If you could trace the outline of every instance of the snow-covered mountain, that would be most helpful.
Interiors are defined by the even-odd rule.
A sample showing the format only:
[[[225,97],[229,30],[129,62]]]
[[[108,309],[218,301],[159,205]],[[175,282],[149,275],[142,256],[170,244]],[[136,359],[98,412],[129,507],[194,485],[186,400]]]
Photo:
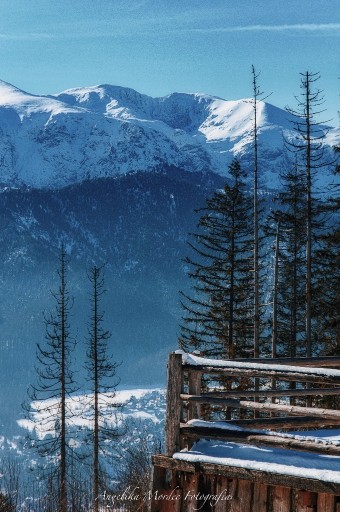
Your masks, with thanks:
[[[250,100],[229,101],[202,94],[185,94],[175,93],[162,98],[152,98],[128,88],[105,85],[71,89],[52,96],[37,96],[24,92],[5,82],[0,82],[0,184],[11,187],[23,185],[40,188],[58,188],[85,180],[121,175],[131,171],[150,171],[172,166],[188,171],[212,171],[226,177],[228,164],[234,155],[240,156],[245,167],[251,167],[252,153],[253,106]],[[287,155],[284,149],[283,134],[287,140],[294,136],[292,120],[287,113],[268,103],[260,102],[258,106],[259,135],[261,148],[260,154],[263,184],[275,188],[278,184],[278,175],[286,163]],[[331,130],[327,136],[330,147],[334,142],[337,131]]]

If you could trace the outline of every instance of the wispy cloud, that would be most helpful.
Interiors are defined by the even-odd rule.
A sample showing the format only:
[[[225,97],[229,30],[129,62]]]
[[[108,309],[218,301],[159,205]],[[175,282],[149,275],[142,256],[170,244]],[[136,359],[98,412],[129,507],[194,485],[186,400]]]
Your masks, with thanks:
[[[128,37],[140,35],[154,35],[154,28],[160,22],[155,17],[141,19],[129,19],[128,24],[130,30],[127,30],[127,23],[119,23],[115,20],[104,20],[92,23],[90,29],[88,22],[79,22],[70,24],[64,23],[60,25],[61,29],[57,32],[51,33],[44,32],[0,33],[0,41],[35,41],[88,39],[102,39],[122,37]],[[175,27],[166,22],[166,34],[173,33],[180,33],[184,32],[189,33],[206,34],[241,33],[272,32],[276,33],[285,32],[327,32],[333,35],[340,36],[340,23],[308,24],[283,24],[279,25],[271,24],[241,25],[236,26],[214,27],[208,27],[196,28],[185,24],[180,27]]]
[[[297,31],[306,31],[311,32],[328,31],[335,32],[339,31],[340,35],[340,23],[326,23],[322,24],[283,24],[279,25],[271,24],[270,25],[266,24],[251,25],[237,26],[224,27],[214,28],[193,28],[189,30],[195,32],[210,33],[221,33],[244,32],[274,32]]]
[[[0,33],[0,41],[38,41],[45,40],[54,39],[54,36],[50,34],[46,33],[17,33],[19,34],[11,33]]]

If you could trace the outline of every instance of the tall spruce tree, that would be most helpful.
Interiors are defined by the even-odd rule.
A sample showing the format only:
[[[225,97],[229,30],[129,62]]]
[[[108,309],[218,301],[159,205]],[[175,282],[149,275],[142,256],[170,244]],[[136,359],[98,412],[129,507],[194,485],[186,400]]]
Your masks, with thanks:
[[[298,355],[305,356],[304,344],[305,334],[305,274],[306,270],[305,257],[306,234],[305,229],[305,189],[304,176],[298,166],[294,165],[293,169],[281,175],[282,189],[277,198],[280,207],[275,210],[271,223],[274,219],[274,230],[279,229],[276,235],[276,267],[274,293],[275,312],[273,310],[273,322],[275,326],[276,348],[275,353],[280,356],[294,357]]]
[[[252,204],[251,195],[247,192],[245,182],[245,172],[241,169],[240,162],[235,159],[229,167],[231,183],[226,185],[223,190],[215,192],[213,196],[207,200],[206,206],[198,211],[201,215],[198,225],[200,231],[193,235],[194,243],[189,244],[197,258],[196,260],[187,257],[186,261],[190,268],[189,276],[193,283],[192,296],[182,295],[182,304],[184,311],[181,328],[180,345],[184,350],[200,350],[205,356],[222,358],[248,357],[253,345],[253,259]]]
[[[59,267],[58,271],[59,285],[57,291],[52,293],[55,304],[55,310],[45,316],[46,335],[45,344],[37,344],[37,384],[30,387],[29,392],[30,403],[28,407],[29,416],[36,425],[38,430],[54,431],[54,435],[45,437],[37,441],[38,451],[43,456],[55,457],[58,462],[57,478],[58,476],[58,512],[68,512],[68,465],[70,448],[67,422],[72,413],[68,408],[68,399],[71,393],[75,391],[75,385],[71,368],[71,354],[75,347],[75,340],[71,336],[70,331],[69,316],[73,301],[69,293],[67,280],[68,260],[64,245],[62,245],[59,258]]]
[[[118,364],[113,361],[107,343],[111,336],[110,332],[103,327],[104,317],[104,312],[101,304],[103,296],[106,292],[102,267],[93,266],[89,272],[89,279],[92,287],[91,296],[91,319],[89,325],[89,335],[86,368],[88,375],[88,380],[92,392],[91,399],[92,403],[91,407],[92,411],[93,427],[91,435],[91,441],[93,452],[92,474],[93,478],[93,512],[98,512],[100,505],[99,499],[101,492],[104,488],[104,482],[105,472],[100,463],[100,455],[105,449],[105,443],[118,437],[118,429],[112,426],[114,419],[112,412],[116,407],[114,403],[115,392],[118,382],[116,374]]]
[[[318,258],[324,263],[319,268],[316,292],[319,298],[317,312],[319,321],[318,326],[322,353],[326,355],[338,355],[340,348],[340,193],[340,187],[339,183],[340,171],[340,165],[336,164],[335,175],[337,182],[334,190],[335,194],[329,199],[326,207],[332,216],[332,227],[328,233],[322,237],[322,243],[317,253]],[[340,146],[335,146],[336,157],[340,156]]]

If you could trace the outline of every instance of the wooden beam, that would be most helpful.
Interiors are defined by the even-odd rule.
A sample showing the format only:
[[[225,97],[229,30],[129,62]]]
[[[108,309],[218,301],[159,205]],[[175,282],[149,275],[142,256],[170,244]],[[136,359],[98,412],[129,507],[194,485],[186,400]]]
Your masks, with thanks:
[[[182,402],[180,398],[180,395],[183,390],[182,354],[172,353],[169,356],[167,378],[167,388],[165,428],[165,445],[167,454],[170,455],[180,450],[180,434],[179,430],[181,417]]]
[[[318,426],[320,429],[323,426],[335,426],[339,427],[340,422],[339,420],[316,418],[308,416],[299,417],[295,416],[296,417],[274,417],[251,419],[239,419],[224,421],[225,425],[238,426],[247,429],[270,429],[274,430],[281,429],[289,429],[306,428]],[[213,427],[194,427],[197,428],[205,428],[213,431]],[[186,424],[181,424],[181,429],[185,427],[187,428]],[[219,428],[215,430],[221,431],[222,429]],[[228,432],[228,429],[224,429]]]
[[[215,398],[223,398],[252,397],[256,396],[263,397],[286,397],[295,396],[299,397],[306,396],[323,396],[340,395],[340,387],[335,388],[311,388],[307,389],[303,388],[299,389],[268,389],[256,391],[252,390],[232,390],[216,392],[216,391],[204,393],[199,396],[206,398],[210,397]],[[188,395],[188,394],[182,394],[181,397],[184,401]]]
[[[285,357],[277,358],[237,358],[232,361],[238,362],[254,363],[267,364],[279,364],[293,366],[318,367],[330,368],[333,367],[340,367],[340,357],[332,357],[317,357],[307,358],[301,357],[289,358]]]
[[[253,367],[247,367],[246,364],[243,368],[228,366],[224,367],[203,365],[190,365],[184,364],[182,368],[186,371],[194,368],[201,371],[206,374],[210,374],[229,375],[235,378],[242,377],[250,377],[267,378],[286,381],[307,382],[312,382],[322,384],[331,383],[336,384],[340,384],[340,375],[327,375],[320,373],[308,373],[300,372],[297,370],[292,370],[264,369],[257,369]],[[338,372],[340,370],[333,370]]]
[[[340,421],[340,411],[320,408],[311,408],[298,406],[284,405],[285,404],[264,403],[240,400],[197,396],[180,394],[181,398],[189,402],[200,403],[206,403],[223,405],[226,407],[241,409],[255,410],[268,412],[274,412],[297,416],[311,416],[336,420]]]
[[[308,491],[323,493],[328,493],[340,495],[340,484],[331,482],[308,478],[272,473],[268,471],[251,470],[246,468],[207,463],[196,463],[178,460],[164,455],[156,455],[152,457],[154,465],[177,471],[196,473],[200,473],[204,475],[211,475],[232,478],[245,479],[263,483],[264,484],[291,487]]]

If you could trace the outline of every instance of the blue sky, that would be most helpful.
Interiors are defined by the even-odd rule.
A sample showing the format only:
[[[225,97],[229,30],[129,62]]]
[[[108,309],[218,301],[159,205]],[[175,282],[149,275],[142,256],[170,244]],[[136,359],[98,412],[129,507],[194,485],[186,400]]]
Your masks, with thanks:
[[[299,93],[299,73],[308,70],[321,72],[320,87],[325,91],[327,112],[326,117],[334,117],[333,124],[338,124],[340,81],[340,0],[195,0],[64,0],[0,0],[0,78],[30,92],[48,94],[77,86],[107,83],[131,87],[141,92],[154,96],[162,96],[174,91],[189,92],[203,92],[229,99],[238,99],[251,95],[251,64],[261,71],[261,87],[266,92],[272,92],[271,102],[281,107],[286,105],[295,106],[294,95]]]

